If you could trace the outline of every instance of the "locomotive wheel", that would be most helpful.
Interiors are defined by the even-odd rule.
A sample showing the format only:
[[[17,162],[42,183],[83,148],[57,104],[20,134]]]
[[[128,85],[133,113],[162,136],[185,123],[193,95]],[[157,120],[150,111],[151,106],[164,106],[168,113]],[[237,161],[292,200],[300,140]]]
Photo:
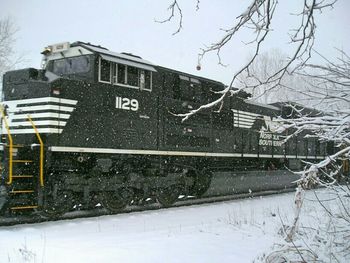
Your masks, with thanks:
[[[133,197],[133,192],[131,189],[125,188],[119,188],[118,190],[114,191],[110,191],[102,193],[102,198],[101,202],[103,206],[113,213],[118,212],[125,208],[131,201]]]
[[[193,171],[189,171],[192,172],[188,175],[194,178],[194,182],[190,189],[190,194],[195,196],[200,197],[209,189],[211,183],[212,177],[212,173],[208,170],[206,169],[201,170],[203,171],[196,171],[198,172]]]
[[[178,199],[178,198],[181,193],[182,187],[175,185],[165,188],[161,188],[158,192],[157,195],[157,199],[160,204],[164,207],[169,207],[175,203]]]

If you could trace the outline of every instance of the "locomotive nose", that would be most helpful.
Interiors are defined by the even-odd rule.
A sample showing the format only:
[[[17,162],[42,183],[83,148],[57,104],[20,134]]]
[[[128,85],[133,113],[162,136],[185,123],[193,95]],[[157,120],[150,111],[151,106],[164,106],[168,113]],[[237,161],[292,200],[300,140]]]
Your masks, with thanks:
[[[8,100],[15,100],[36,97],[50,96],[50,90],[47,84],[49,80],[45,75],[45,71],[32,68],[25,68],[27,69],[22,69],[10,71],[5,73],[3,79],[3,87],[4,97]]]

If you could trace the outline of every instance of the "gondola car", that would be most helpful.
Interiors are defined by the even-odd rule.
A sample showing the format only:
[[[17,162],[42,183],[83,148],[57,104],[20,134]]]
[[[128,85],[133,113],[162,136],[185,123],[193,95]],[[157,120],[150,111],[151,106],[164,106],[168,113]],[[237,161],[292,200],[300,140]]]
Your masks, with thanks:
[[[50,45],[43,52],[43,69],[26,68],[7,72],[3,78],[2,129],[3,154],[0,193],[0,208],[4,214],[36,210],[55,216],[75,208],[90,209],[100,204],[113,212],[119,211],[128,205],[141,203],[147,198],[153,198],[166,207],[172,205],[180,195],[193,196],[231,194],[242,192],[285,188],[296,178],[283,167],[297,168],[301,159],[320,159],[326,155],[327,147],[311,138],[306,140],[299,136],[283,144],[286,133],[276,133],[277,124],[275,118],[286,113],[286,108],[281,105],[263,105],[249,101],[249,94],[242,92],[226,98],[218,113],[217,108],[200,112],[183,122],[176,114],[183,113],[216,99],[218,95],[214,92],[226,88],[222,83],[153,64],[133,54],[112,52],[103,47],[81,42]]]

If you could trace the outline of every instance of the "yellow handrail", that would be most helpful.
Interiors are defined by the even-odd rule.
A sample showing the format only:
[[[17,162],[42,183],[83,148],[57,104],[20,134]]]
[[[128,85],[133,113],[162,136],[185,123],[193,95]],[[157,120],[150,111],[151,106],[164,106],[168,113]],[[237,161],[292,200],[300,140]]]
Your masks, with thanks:
[[[44,145],[40,135],[35,125],[30,116],[31,115],[28,115],[28,119],[30,122],[36,134],[38,140],[40,144],[40,186],[43,187],[44,185],[44,168],[43,170],[44,162]]]
[[[1,111],[2,119],[4,120],[6,131],[7,129],[7,134],[9,142],[9,173],[8,180],[7,184],[12,184],[13,174],[13,141],[12,136],[10,132],[10,130],[6,117],[3,106],[1,106]]]

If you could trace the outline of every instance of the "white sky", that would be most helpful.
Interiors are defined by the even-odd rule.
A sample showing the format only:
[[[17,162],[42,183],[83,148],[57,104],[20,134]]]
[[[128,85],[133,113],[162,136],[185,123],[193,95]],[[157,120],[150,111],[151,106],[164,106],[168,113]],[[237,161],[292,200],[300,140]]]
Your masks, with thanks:
[[[219,39],[222,34],[219,28],[227,28],[233,24],[236,16],[243,11],[248,1],[219,0],[219,1],[201,0],[200,10],[196,12],[196,0],[178,1],[182,5],[184,16],[183,31],[173,37],[172,33],[177,29],[177,21],[166,24],[158,24],[154,20],[168,17],[167,8],[171,0],[145,0],[133,1],[111,0],[83,0],[79,1],[67,0],[54,1],[50,0],[0,0],[0,18],[11,17],[17,24],[19,28],[16,46],[18,53],[26,55],[27,61],[25,66],[39,67],[41,58],[40,52],[46,45],[67,41],[71,42],[78,41],[89,42],[103,46],[115,52],[130,52],[138,55],[156,64],[163,66],[229,83],[232,75],[247,59],[252,52],[251,47],[245,45],[241,42],[251,40],[249,33],[241,33],[238,39],[225,48],[222,54],[224,63],[229,64],[225,68],[218,65],[215,54],[209,56],[202,62],[202,71],[196,71],[197,57],[200,48]],[[334,47],[342,48],[350,54],[350,21],[349,17],[350,1],[346,0],[338,0],[333,10],[317,14],[317,37],[315,46],[318,51],[328,56],[335,56]],[[297,23],[296,17],[292,17],[287,14],[300,10],[302,0],[285,0],[280,3],[273,26],[274,32],[266,44],[266,49],[273,48],[278,48],[285,52],[291,51],[291,46],[287,45],[288,39],[286,29]]]

